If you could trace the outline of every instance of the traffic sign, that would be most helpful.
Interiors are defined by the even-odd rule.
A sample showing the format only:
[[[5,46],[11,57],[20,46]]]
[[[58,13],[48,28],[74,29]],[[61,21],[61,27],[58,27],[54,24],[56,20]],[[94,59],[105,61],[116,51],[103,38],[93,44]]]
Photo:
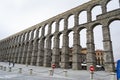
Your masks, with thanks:
[[[55,64],[52,64],[52,65],[53,70],[56,66]]]
[[[95,70],[93,65],[91,65],[89,69],[89,70],[93,72]]]

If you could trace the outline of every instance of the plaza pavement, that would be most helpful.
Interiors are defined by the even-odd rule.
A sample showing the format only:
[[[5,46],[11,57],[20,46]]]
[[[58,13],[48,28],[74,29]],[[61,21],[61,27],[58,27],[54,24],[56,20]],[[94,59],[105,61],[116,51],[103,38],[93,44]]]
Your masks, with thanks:
[[[7,62],[0,62],[0,80],[91,80],[90,77],[90,72],[85,70],[79,70],[65,69],[67,70],[58,68],[54,70],[54,74],[52,75],[50,75],[50,72],[51,68],[40,67],[36,66],[25,65],[19,64],[15,64],[15,65],[13,68],[12,65],[9,66],[9,63]],[[116,74],[112,72],[99,71],[95,71],[97,72],[94,72],[93,76],[93,80],[116,80]],[[9,68],[10,66],[12,68],[10,72],[10,70]],[[22,69],[20,73],[20,68]]]

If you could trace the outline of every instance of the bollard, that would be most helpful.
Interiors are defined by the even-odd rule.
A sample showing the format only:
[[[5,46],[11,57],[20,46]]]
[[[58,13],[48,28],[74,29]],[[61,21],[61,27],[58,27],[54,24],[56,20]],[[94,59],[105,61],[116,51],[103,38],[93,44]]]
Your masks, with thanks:
[[[92,70],[90,73],[90,80],[94,80],[93,79],[94,72]]]
[[[12,70],[11,66],[10,68],[9,66],[9,72],[13,71]]]
[[[26,67],[28,67],[28,64],[26,64]]]
[[[3,66],[1,66],[1,70],[3,70]]]
[[[6,67],[4,67],[3,70],[6,71]]]
[[[62,71],[64,72],[64,76],[67,77],[68,75],[67,74],[67,70]]]
[[[52,76],[53,76],[54,70],[55,69],[49,69],[49,75]]]
[[[19,68],[19,73],[22,73],[22,68]]]
[[[30,69],[30,75],[32,75],[32,73],[33,69]]]
[[[2,70],[2,66],[0,66],[0,70]]]

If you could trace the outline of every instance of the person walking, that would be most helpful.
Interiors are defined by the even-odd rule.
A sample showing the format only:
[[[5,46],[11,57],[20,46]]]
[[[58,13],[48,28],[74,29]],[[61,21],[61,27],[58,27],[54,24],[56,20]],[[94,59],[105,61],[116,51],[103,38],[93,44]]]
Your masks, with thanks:
[[[13,62],[13,68],[15,66],[15,62]]]
[[[8,61],[9,63],[9,67],[11,63],[10,62],[10,61]]]

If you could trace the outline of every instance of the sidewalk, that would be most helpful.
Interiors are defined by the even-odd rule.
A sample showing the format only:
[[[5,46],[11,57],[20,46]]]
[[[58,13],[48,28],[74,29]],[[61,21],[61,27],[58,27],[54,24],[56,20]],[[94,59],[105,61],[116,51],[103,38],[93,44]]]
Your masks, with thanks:
[[[10,70],[9,66],[10,67],[8,62],[0,62],[0,80],[90,80],[90,72],[85,70],[80,70],[62,69],[58,68],[54,70],[54,72],[53,76],[49,74],[51,73],[50,72],[51,68],[40,67],[36,66],[30,66],[30,65],[28,66],[20,64],[15,64],[15,66],[13,67],[11,67],[11,72]],[[116,74],[114,77],[113,73],[110,73],[102,71],[96,71],[98,72],[94,72],[93,79],[94,80],[116,80]],[[21,67],[21,72],[20,70]]]

